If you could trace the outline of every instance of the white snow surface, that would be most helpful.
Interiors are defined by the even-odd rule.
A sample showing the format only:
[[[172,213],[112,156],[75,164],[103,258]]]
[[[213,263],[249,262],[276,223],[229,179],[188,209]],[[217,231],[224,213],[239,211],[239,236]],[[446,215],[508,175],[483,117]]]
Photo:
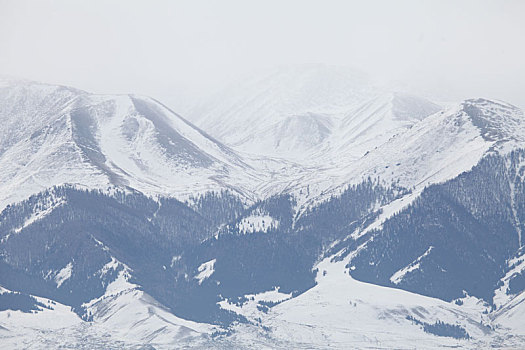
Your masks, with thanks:
[[[70,278],[72,274],[73,266],[72,262],[69,262],[66,266],[56,273],[54,280],[57,285],[57,288],[60,288],[62,284]]]
[[[136,285],[129,282],[130,271],[127,266],[114,258],[99,272],[104,274],[110,269],[120,269],[117,278],[108,285],[104,295],[83,305],[93,318],[93,322],[84,322],[67,306],[44,298],[36,297],[38,301],[51,308],[32,313],[24,313],[20,311],[0,311],[0,343],[3,349],[29,348],[33,349],[66,348],[74,348],[85,347],[95,349],[130,349],[147,344],[159,349],[186,348],[190,346],[205,347],[204,343],[209,342],[209,335],[218,328],[211,325],[185,320],[175,316]],[[8,291],[2,287],[2,292]]]
[[[516,256],[506,262],[509,269],[505,276],[501,280],[501,286],[495,290],[494,297],[494,303],[497,308],[501,308],[505,305],[512,301],[517,296],[513,295],[508,295],[507,292],[511,278],[520,273],[525,272],[525,250],[521,249]]]
[[[197,268],[199,272],[194,278],[198,280],[199,286],[206,279],[210,277],[214,272],[214,267],[216,262],[216,258],[206,262],[202,264]]]
[[[240,232],[245,233],[252,233],[256,231],[259,232],[266,232],[270,229],[278,228],[279,224],[278,220],[267,214],[262,214],[260,215],[254,214],[243,218],[237,225]]]
[[[521,331],[524,312],[523,303],[513,307],[511,312],[504,312],[504,317],[491,313],[483,314],[491,309],[482,301],[472,297],[464,297],[462,306],[397,289],[389,288],[357,281],[351,278],[345,265],[351,260],[351,256],[339,262],[331,262],[331,258],[327,258],[319,263],[315,268],[319,269],[316,286],[297,297],[286,300],[270,309],[268,313],[258,312],[253,306],[253,300],[240,308],[225,301],[220,306],[244,315],[269,328],[266,332],[257,327],[246,325],[237,325],[231,340],[233,344],[249,347],[271,348],[320,349],[332,348],[339,349],[357,348],[362,349],[412,349],[432,349],[446,347],[454,347],[474,349],[492,347],[519,348],[525,339]],[[411,317],[430,324],[440,321],[463,327],[471,337],[468,341],[432,335],[424,332],[421,327],[406,318]],[[525,301],[525,293],[519,299]]]
[[[266,302],[279,303],[292,298],[292,293],[283,293],[279,291],[280,287],[275,287],[275,289],[264,292],[255,294],[250,294],[244,295],[247,301],[243,302],[241,305],[231,302],[226,298],[218,303],[222,309],[228,310],[244,316],[253,321],[255,321],[261,316],[262,312],[258,308],[260,302]]]
[[[86,304],[87,310],[93,315],[94,323],[103,325],[106,329],[111,330],[111,336],[122,340],[139,343],[147,341],[149,343],[167,347],[170,343],[189,340],[193,338],[200,338],[202,334],[207,334],[215,330],[213,326],[193,322],[176,317],[150,296],[139,289],[137,285],[128,282],[130,269],[113,258],[109,268],[124,266],[115,280],[106,287],[106,293],[101,297],[93,300]]]
[[[207,135],[161,104],[151,98],[128,95],[116,96],[93,95],[75,89],[30,82],[17,81],[0,88],[0,177],[0,208],[56,185],[73,184],[105,190],[114,186],[129,186],[139,191],[153,195],[157,194],[182,198],[211,190],[230,189],[246,198],[253,198],[254,186],[248,185],[260,181],[260,176],[233,151]]]
[[[421,260],[427,256],[428,255],[429,255],[432,250],[433,246],[430,246],[425,252],[411,263],[405,267],[397,271],[390,277],[390,281],[395,284],[399,284],[402,281],[406,274],[407,274],[418,269],[419,269]]]
[[[310,197],[297,196],[304,206],[329,197],[335,193],[340,193],[350,184],[357,184],[368,177],[379,178],[386,186],[394,183],[418,193],[431,184],[440,183],[453,178],[475,166],[483,156],[495,149],[505,153],[508,144],[525,146],[525,142],[514,140],[522,138],[520,128],[516,128],[514,134],[515,138],[506,137],[502,139],[488,139],[483,136],[481,131],[473,122],[462,104],[424,118],[400,133],[394,135],[387,141],[354,160],[338,161],[332,165],[306,175],[300,181],[305,184],[290,185],[294,194],[304,193],[307,186]],[[522,111],[509,107],[509,112],[518,117]],[[525,125],[525,118],[521,117],[520,122]]]
[[[444,107],[420,97],[404,93],[387,91],[376,87],[365,77],[354,72],[326,65],[305,65],[277,68],[238,82],[188,112],[190,119],[217,138],[239,152],[246,159],[252,154],[267,156],[252,164],[261,171],[271,171],[280,173],[259,187],[261,193],[272,194],[283,190],[293,193],[298,200],[299,210],[341,191],[349,184],[355,184],[368,177],[379,178],[387,185],[399,180],[400,185],[420,191],[426,186],[448,180],[471,168],[488,152],[495,150],[505,153],[514,148],[525,146],[525,118],[519,109],[501,101],[481,99],[474,99]],[[272,159],[279,164],[298,164],[294,166],[270,169],[264,167]]]
[[[370,348],[429,349],[445,347],[476,348],[498,347],[518,349],[525,339],[522,326],[525,292],[496,312],[484,313],[489,307],[478,299],[466,296],[460,305],[396,289],[360,282],[352,279],[346,266],[351,260],[351,255],[341,261],[332,263],[330,256],[314,267],[318,270],[315,287],[294,298],[291,294],[281,292],[278,287],[263,293],[245,295],[247,301],[238,307],[226,299],[218,303],[221,307],[247,317],[253,323],[234,325],[232,334],[212,341],[209,335],[219,327],[183,320],[173,315],[135,285],[129,282],[129,268],[114,258],[102,269],[101,274],[110,269],[121,269],[117,278],[107,286],[105,295],[84,305],[93,317],[93,322],[83,322],[66,306],[41,298],[36,299],[52,308],[27,315],[18,311],[0,311],[0,339],[7,349],[25,347],[37,349],[86,346],[93,348],[132,348],[146,343],[160,349],[193,347],[198,348],[270,348],[323,349]],[[423,332],[421,327],[408,320],[407,315],[428,323],[440,321],[459,325],[467,330],[472,339],[462,340],[436,336]],[[257,307],[261,301],[279,303],[266,313]]]
[[[187,112],[190,119],[202,128],[229,145],[235,146],[242,151],[271,156],[284,156],[304,158],[303,151],[309,151],[320,144],[331,132],[333,120],[338,118],[352,106],[370,96],[375,89],[365,75],[349,69],[335,66],[316,64],[307,64],[292,66],[281,66],[259,71],[221,89],[219,93],[208,98]]]
[[[332,348],[339,349],[360,348],[432,349],[446,347],[454,347],[474,349],[496,347],[514,349],[520,348],[525,340],[523,321],[525,314],[525,292],[504,300],[500,299],[503,304],[493,311],[488,304],[481,300],[467,295],[458,304],[397,289],[356,281],[350,275],[352,259],[366,243],[341,260],[332,259],[346,252],[341,251],[319,262],[313,269],[318,271],[316,279],[317,285],[295,298],[288,298],[280,292],[274,300],[280,302],[266,313],[257,308],[259,300],[266,300],[259,295],[246,295],[247,301],[240,305],[224,300],[219,303],[222,308],[241,314],[257,325],[264,325],[266,330],[250,325],[237,325],[229,341],[237,346],[267,348],[321,349]],[[424,332],[422,328],[406,318],[408,317],[431,324],[439,321],[463,327],[470,336],[469,340],[440,337]],[[421,261],[431,253],[431,246],[407,267],[395,272],[391,279],[395,283],[399,283],[405,275],[418,268]],[[377,228],[389,217],[412,200],[405,197],[405,203],[397,202],[383,217],[379,217],[365,229]],[[507,263],[514,267],[508,276],[523,270],[523,256],[519,255]],[[360,237],[362,233],[358,232],[353,236]]]
[[[521,340],[521,345],[518,343],[519,346],[523,345],[525,334],[525,330],[523,326],[523,321],[525,318],[525,292],[523,292],[512,298],[513,299],[496,311],[490,314],[490,316],[494,323],[501,329],[502,333],[508,333],[507,338],[515,337]]]

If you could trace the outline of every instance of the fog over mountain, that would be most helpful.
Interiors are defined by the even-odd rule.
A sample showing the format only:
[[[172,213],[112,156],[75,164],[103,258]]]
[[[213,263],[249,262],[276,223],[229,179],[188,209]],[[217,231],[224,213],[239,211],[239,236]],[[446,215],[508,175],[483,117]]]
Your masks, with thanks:
[[[1,2],[0,41],[2,45],[0,88],[0,348],[5,349],[87,348],[92,349],[229,349],[468,348],[522,348],[525,340],[525,116],[523,109],[523,48],[516,39],[524,32],[520,2],[294,2],[278,3],[212,2],[16,2]]]
[[[87,3],[64,1],[15,1],[5,0],[0,3],[0,41],[2,48],[0,59],[0,73],[28,79],[73,86],[96,93],[132,93],[153,96],[178,112],[185,114],[183,109],[241,76],[261,68],[284,64],[319,63],[350,67],[368,74],[380,83],[437,101],[456,101],[479,96],[504,100],[524,108],[525,102],[523,95],[525,74],[522,63],[525,59],[525,48],[521,43],[525,25],[522,19],[525,4],[518,0],[490,1],[431,1],[403,0],[394,2],[381,0],[365,1],[332,0],[324,4],[314,0],[268,1],[245,2],[241,0],[213,1],[170,1],[158,0],[153,4],[142,1],[111,1],[95,0]]]

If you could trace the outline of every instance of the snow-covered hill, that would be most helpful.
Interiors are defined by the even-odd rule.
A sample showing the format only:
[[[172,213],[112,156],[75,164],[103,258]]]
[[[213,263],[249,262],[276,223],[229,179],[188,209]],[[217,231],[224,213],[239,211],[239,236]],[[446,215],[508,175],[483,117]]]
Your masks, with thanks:
[[[503,102],[484,99],[470,99],[419,120],[416,112],[413,120],[404,122],[395,128],[391,128],[389,133],[370,131],[370,137],[359,135],[364,141],[362,145],[349,143],[347,153],[341,150],[339,159],[335,157],[332,164],[308,175],[295,185],[295,193],[304,193],[304,188],[308,186],[310,197],[303,200],[317,201],[340,191],[349,184],[360,182],[368,177],[379,178],[386,184],[395,183],[403,187],[413,189],[417,193],[427,186],[454,178],[463,172],[469,170],[490,152],[499,152],[505,154],[513,149],[525,147],[525,116],[519,108]],[[387,124],[393,119],[390,111],[377,120]],[[346,159],[345,154],[352,154],[352,150],[359,150]],[[368,147],[361,148],[368,143]]]
[[[491,346],[516,347],[523,343],[524,292],[523,233],[525,229],[525,116],[521,110],[505,102],[473,98],[444,108],[418,96],[380,91],[355,73],[335,67],[309,65],[278,69],[234,87],[191,111],[191,117],[205,132],[152,98],[132,95],[95,95],[71,88],[24,81],[5,80],[0,83],[0,287],[25,292],[23,299],[50,306],[28,312],[0,304],[0,342],[10,347],[45,347],[135,348],[145,344],[161,348],[196,346],[207,348],[264,347],[277,348],[376,347],[396,348],[454,346],[477,348]],[[56,316],[61,323],[45,324]]]
[[[184,348],[222,349],[227,348],[326,349],[368,348],[431,349],[443,347],[459,347],[469,349],[496,347],[519,348],[525,339],[522,328],[524,293],[497,312],[490,312],[490,307],[484,301],[471,297],[462,298],[460,303],[452,303],[416,294],[357,281],[348,276],[344,261],[333,263],[326,259],[318,264],[317,286],[297,297],[274,290],[247,296],[247,301],[239,306],[234,303],[221,302],[221,307],[246,316],[250,322],[235,325],[227,332],[209,324],[192,322],[176,317],[151,297],[127,281],[124,273],[108,286],[103,296],[89,303],[88,309],[92,317],[90,322],[84,322],[67,306],[45,298],[36,297],[37,301],[46,306],[30,313],[18,311],[0,311],[0,340],[6,348],[30,347],[36,349],[63,347],[89,347],[93,349],[133,349],[144,343],[159,349]],[[276,305],[266,309],[260,305]]]
[[[442,109],[440,106],[420,97],[397,93],[387,93],[378,96],[360,105],[345,115],[340,124],[334,148],[337,153],[343,155],[346,159],[359,158],[367,152],[380,146],[394,136],[410,128],[418,122]]]
[[[283,66],[259,72],[233,84],[188,111],[188,117],[199,126],[221,141],[242,151],[270,156],[287,157],[291,159],[305,159],[305,152],[309,154],[329,136],[341,116],[351,108],[373,96],[376,90],[364,75],[355,71],[341,67],[316,64],[307,64],[295,66]]]
[[[90,316],[88,321],[82,320],[70,307],[46,298],[35,297],[36,301],[43,305],[28,313],[19,310],[0,311],[0,342],[5,349],[27,348],[36,349],[45,349],[67,347],[73,348],[86,347],[94,349],[112,349],[133,348],[140,344],[148,344],[160,348],[171,349],[174,343],[181,347],[202,346],[209,341],[211,334],[218,328],[211,325],[189,321],[176,317],[150,296],[128,281],[129,277],[123,272],[108,286],[105,294],[86,305]],[[10,293],[5,288],[1,293]]]
[[[183,199],[195,194],[213,190],[228,189],[251,201],[290,190],[298,196],[300,204],[330,194],[349,183],[359,183],[363,178],[380,176],[385,182],[399,181],[406,188],[443,181],[467,170],[482,157],[497,140],[511,149],[522,141],[524,125],[521,111],[507,104],[488,100],[471,100],[440,112],[441,107],[422,98],[399,93],[378,93],[364,81],[338,68],[314,65],[288,70],[278,70],[250,88],[243,87],[245,103],[237,102],[246,108],[237,114],[223,103],[210,109],[198,122],[219,136],[221,128],[230,128],[221,135],[227,138],[242,134],[252,145],[226,146],[152,98],[131,95],[109,96],[91,94],[71,88],[21,81],[4,81],[0,90],[0,116],[5,125],[0,140],[0,207],[18,201],[51,186],[70,183],[90,188],[106,188],[114,186],[127,186],[148,194],[173,196]],[[280,86],[279,95],[272,89]],[[253,91],[261,91],[256,99]]]
[[[266,312],[250,312],[249,302],[238,310],[254,318],[260,318],[268,330],[265,334],[254,327],[240,325],[235,337],[237,342],[248,345],[257,334],[266,346],[278,344],[292,348],[338,349],[359,348],[369,349],[388,348],[407,349],[411,348],[428,349],[448,346],[474,349],[489,345],[496,334],[491,328],[490,318],[482,313],[488,308],[483,302],[474,298],[464,298],[462,306],[408,292],[382,287],[357,281],[348,276],[344,261],[332,263],[327,259],[317,265],[317,285],[303,294],[295,298],[284,297],[274,298],[278,304]],[[424,330],[423,324],[435,325],[438,321],[464,330],[472,339],[466,339],[440,336]],[[264,293],[254,299],[264,299]]]
[[[229,189],[247,198],[253,195],[247,184],[252,183],[257,174],[237,154],[158,102],[150,98],[130,95],[112,96],[94,95],[66,87],[19,81],[4,81],[0,90],[0,118],[2,125],[0,129],[0,206],[26,198],[30,195],[55,185],[70,183],[91,188],[107,188],[113,186],[128,186],[149,194],[175,195],[182,197],[211,190]]]

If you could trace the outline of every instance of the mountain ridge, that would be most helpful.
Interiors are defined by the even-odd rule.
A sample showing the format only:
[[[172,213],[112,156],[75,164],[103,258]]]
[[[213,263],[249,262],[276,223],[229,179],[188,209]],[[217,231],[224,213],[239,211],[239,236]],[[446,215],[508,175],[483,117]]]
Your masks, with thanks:
[[[339,114],[300,113],[283,119],[283,135],[309,124],[298,137],[281,141],[288,148],[311,148],[304,163],[286,155],[275,157],[253,154],[225,145],[153,98],[130,95],[96,95],[54,86],[15,83],[15,88],[0,87],[0,118],[6,126],[0,139],[0,186],[4,208],[0,212],[0,294],[20,292],[29,304],[33,298],[51,307],[35,310],[37,319],[61,315],[71,322],[60,326],[48,344],[88,344],[101,348],[145,345],[168,348],[176,341],[210,348],[262,346],[323,348],[323,344],[341,348],[370,345],[370,339],[384,347],[437,346],[448,345],[475,348],[496,345],[516,347],[525,338],[520,330],[521,302],[525,294],[522,233],[525,229],[525,188],[522,175],[525,170],[525,119],[521,110],[509,104],[485,99],[469,99],[445,109],[421,98],[391,93],[379,94]],[[45,326],[24,326],[30,315],[14,310],[0,311],[0,338],[11,344],[15,336],[26,340],[47,332]],[[128,323],[132,313],[140,316],[140,325]],[[126,332],[109,332],[114,325],[130,328]],[[369,128],[359,129],[358,121],[370,121]],[[78,340],[79,327],[90,335]],[[306,115],[307,124],[294,123]],[[340,143],[353,134],[353,142]]]

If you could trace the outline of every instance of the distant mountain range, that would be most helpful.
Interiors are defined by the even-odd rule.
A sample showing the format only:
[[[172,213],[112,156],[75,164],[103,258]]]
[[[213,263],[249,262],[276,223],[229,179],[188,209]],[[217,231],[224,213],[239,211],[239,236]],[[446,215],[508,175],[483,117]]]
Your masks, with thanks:
[[[97,95],[72,88],[4,78],[0,83],[0,342],[6,348],[175,348],[433,348],[445,346],[519,348],[525,341],[525,159],[525,117],[521,109],[501,101],[477,98],[443,106],[420,97],[376,88],[363,76],[342,68],[318,65],[278,68],[240,82],[190,110],[187,120],[151,97],[128,95]]]

